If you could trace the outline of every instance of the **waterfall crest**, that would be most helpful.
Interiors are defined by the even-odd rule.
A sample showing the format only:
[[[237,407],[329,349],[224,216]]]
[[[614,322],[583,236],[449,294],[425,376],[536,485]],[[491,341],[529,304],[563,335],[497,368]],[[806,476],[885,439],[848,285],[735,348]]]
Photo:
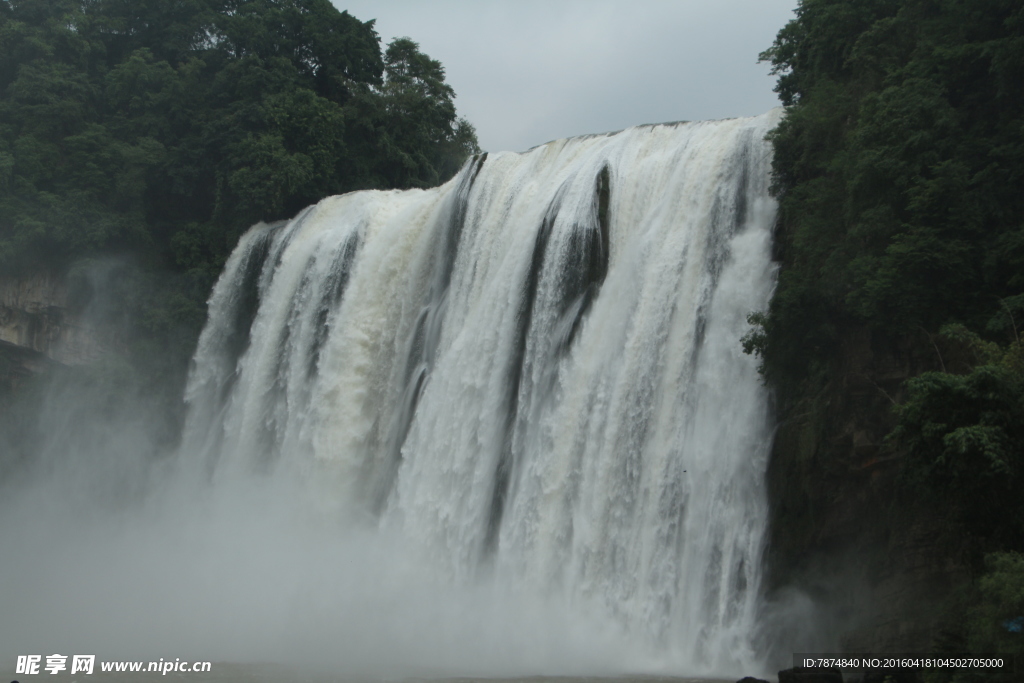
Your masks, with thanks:
[[[213,292],[186,393],[189,411],[182,449],[217,480],[237,472],[298,473],[351,524],[397,533],[435,560],[440,571],[459,583],[491,578],[537,595],[554,595],[604,615],[626,633],[691,670],[726,670],[751,663],[766,511],[764,475],[771,438],[766,392],[740,344],[749,311],[765,309],[775,280],[770,251],[775,205],[768,193],[771,148],[763,139],[782,114],[777,110],[756,118],[636,127],[614,134],[558,140],[524,152],[477,156],[444,186],[428,190],[358,192],[326,199],[287,222],[255,225],[240,241]]]

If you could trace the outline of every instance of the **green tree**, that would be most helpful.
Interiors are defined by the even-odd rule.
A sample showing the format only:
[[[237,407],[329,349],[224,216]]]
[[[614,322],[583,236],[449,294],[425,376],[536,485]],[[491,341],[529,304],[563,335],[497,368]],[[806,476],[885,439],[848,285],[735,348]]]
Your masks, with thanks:
[[[748,348],[762,353],[766,374],[780,385],[793,383],[827,364],[837,344],[851,328],[865,326],[879,336],[898,340],[957,321],[981,332],[1005,298],[1021,294],[1024,160],[1024,100],[1018,83],[1024,67],[1024,8],[1010,0],[802,0],[796,15],[761,58],[771,61],[779,80],[776,90],[787,107],[787,117],[773,133],[775,188],[782,204],[778,240],[784,264],[770,311],[752,320],[764,329],[748,338]]]
[[[65,271],[77,260],[118,253],[133,263],[130,301],[137,345],[152,355],[172,343],[180,371],[204,319],[204,300],[239,235],[256,221],[285,219],[324,197],[357,189],[423,187],[449,179],[477,148],[472,126],[456,117],[453,89],[444,81],[444,68],[407,39],[395,41],[384,56],[374,26],[337,9],[327,0],[0,0],[0,270],[9,274],[47,269]]]
[[[947,577],[963,584],[940,599],[949,615],[945,625],[958,652],[1019,652],[1022,642],[1001,628],[1005,619],[1019,616],[1020,552],[1024,550],[1024,362],[1020,342],[1024,305],[1024,89],[1024,6],[1019,0],[801,0],[795,16],[761,57],[772,64],[786,116],[770,136],[773,147],[773,190],[780,204],[775,246],[781,264],[777,289],[768,310],[752,313],[744,348],[760,356],[763,375],[776,393],[781,427],[768,477],[779,501],[773,522],[792,520],[796,509],[808,530],[775,526],[778,543],[773,551],[785,570],[807,568],[802,559],[822,550],[825,522],[838,509],[873,522],[850,534],[849,545],[893,554],[896,542],[927,530],[956,568]],[[979,680],[970,672],[931,672],[934,682]],[[884,560],[886,570],[906,571],[895,558]],[[932,617],[907,614],[927,629]],[[860,475],[872,472],[870,486]]]
[[[908,477],[944,506],[950,508],[982,546],[991,549],[1018,547],[1024,536],[1024,501],[1019,494],[1024,481],[1024,348],[1017,339],[1005,348],[982,339],[962,326],[953,325],[942,330],[951,364],[958,355],[965,372],[926,372],[907,381],[907,399],[897,409],[898,425],[890,437],[909,457]]]
[[[385,133],[382,151],[384,159],[384,175],[400,179],[403,185],[429,187],[454,174],[468,155],[479,152],[472,126],[466,120],[457,118],[453,90],[445,81],[445,72],[441,63],[420,52],[418,44],[408,38],[397,38],[389,45],[385,55],[385,81],[382,91],[382,115]]]

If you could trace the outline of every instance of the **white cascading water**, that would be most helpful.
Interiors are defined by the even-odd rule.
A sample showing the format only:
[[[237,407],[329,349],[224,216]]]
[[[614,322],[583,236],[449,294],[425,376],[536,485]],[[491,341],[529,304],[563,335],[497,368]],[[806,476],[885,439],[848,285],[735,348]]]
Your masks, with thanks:
[[[241,239],[214,291],[186,395],[190,409],[182,450],[198,456],[215,480],[239,471],[299,473],[311,483],[311,494],[354,526],[397,534],[457,586],[487,580],[560,601],[619,625],[624,633],[687,671],[726,671],[751,666],[766,512],[764,475],[771,437],[767,400],[753,360],[740,349],[748,312],[765,309],[775,280],[769,249],[776,205],[768,194],[771,149],[764,136],[780,119],[777,110],[756,118],[636,127],[615,134],[554,141],[521,154],[501,153],[473,159],[445,186],[428,190],[357,192],[325,199],[287,223],[255,226]]]

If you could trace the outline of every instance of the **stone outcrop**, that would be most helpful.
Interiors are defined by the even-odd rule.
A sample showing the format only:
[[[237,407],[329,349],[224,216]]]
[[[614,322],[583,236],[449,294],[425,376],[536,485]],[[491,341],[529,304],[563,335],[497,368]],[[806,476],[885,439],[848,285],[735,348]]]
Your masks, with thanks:
[[[0,395],[7,391],[15,390],[27,379],[37,373],[44,371],[56,363],[44,354],[29,348],[6,342],[0,340]]]
[[[122,343],[118,328],[107,316],[97,315],[95,303],[97,284],[102,282],[105,266],[101,265],[71,277],[48,272],[39,272],[20,277],[0,277],[0,341],[66,365],[82,365],[95,362],[114,349],[119,349]],[[25,359],[32,355],[18,354],[9,348],[4,357]]]

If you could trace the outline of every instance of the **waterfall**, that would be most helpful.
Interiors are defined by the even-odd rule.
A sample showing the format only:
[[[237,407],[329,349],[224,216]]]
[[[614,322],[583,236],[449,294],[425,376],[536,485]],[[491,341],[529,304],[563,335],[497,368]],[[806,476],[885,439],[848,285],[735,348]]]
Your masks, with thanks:
[[[756,118],[633,127],[619,133],[554,141],[522,153],[479,154],[445,185],[427,190],[357,192],[325,199],[288,222],[255,225],[240,241],[213,292],[186,393],[189,412],[181,449],[214,481],[246,472],[268,477],[296,475],[345,525],[402,538],[456,586],[491,581],[602,616],[635,641],[690,670],[722,671],[751,665],[767,509],[764,477],[771,436],[767,397],[752,360],[740,349],[748,312],[766,308],[775,279],[770,253],[775,204],[769,195],[770,147],[763,139],[782,114],[777,110]]]

